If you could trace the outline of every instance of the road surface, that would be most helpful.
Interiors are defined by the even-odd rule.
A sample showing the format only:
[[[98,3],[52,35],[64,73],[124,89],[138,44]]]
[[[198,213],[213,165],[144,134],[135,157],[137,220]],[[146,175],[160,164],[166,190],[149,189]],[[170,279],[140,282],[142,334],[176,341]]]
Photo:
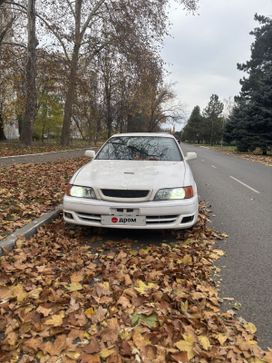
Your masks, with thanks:
[[[86,149],[76,149],[74,150],[61,151],[49,152],[45,152],[33,154],[19,155],[14,156],[0,157],[0,167],[4,166],[15,165],[13,164],[34,163],[49,162],[54,161],[71,158],[74,158],[83,156]]]
[[[181,144],[184,151],[194,151],[198,153],[198,159],[189,162],[198,186],[200,198],[210,204],[214,215],[211,219],[214,225],[218,230],[226,232],[230,237],[220,245],[225,250],[226,254],[219,263],[222,268],[221,275],[222,279],[221,296],[232,297],[242,305],[238,313],[245,319],[254,323],[257,327],[257,336],[261,347],[272,347],[272,168],[264,165],[234,156],[230,156],[207,148]]]

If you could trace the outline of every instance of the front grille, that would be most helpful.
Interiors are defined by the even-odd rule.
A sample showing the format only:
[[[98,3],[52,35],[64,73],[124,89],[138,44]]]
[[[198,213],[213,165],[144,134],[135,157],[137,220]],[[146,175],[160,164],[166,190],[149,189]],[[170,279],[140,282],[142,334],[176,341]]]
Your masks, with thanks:
[[[128,190],[110,189],[101,189],[102,193],[107,197],[120,198],[144,198],[148,196],[149,190]]]
[[[146,224],[164,224],[171,223],[175,222],[178,216],[179,215],[167,215],[163,216],[146,216]]]
[[[101,215],[99,214],[93,214],[83,213],[77,212],[77,216],[82,220],[96,222],[101,222]]]

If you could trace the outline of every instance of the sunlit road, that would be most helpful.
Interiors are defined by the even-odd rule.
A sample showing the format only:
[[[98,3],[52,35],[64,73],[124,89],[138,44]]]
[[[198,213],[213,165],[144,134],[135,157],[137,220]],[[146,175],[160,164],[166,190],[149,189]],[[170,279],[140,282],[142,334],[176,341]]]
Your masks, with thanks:
[[[226,254],[220,262],[222,269],[222,289],[221,296],[232,297],[242,305],[238,314],[255,324],[258,330],[256,334],[262,347],[272,346],[272,168],[258,163],[231,156],[205,148],[182,144],[183,151],[194,151],[198,153],[197,160],[189,161],[198,186],[200,197],[211,205],[213,225],[219,230],[226,232],[230,236],[227,241],[222,243],[221,247],[225,250]]]

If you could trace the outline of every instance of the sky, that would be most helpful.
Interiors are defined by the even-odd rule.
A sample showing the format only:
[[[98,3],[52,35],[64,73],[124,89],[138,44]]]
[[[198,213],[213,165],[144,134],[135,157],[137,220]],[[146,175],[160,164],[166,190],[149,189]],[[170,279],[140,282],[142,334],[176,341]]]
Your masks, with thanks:
[[[242,63],[250,59],[250,46],[254,37],[248,34],[258,24],[254,20],[254,13],[272,17],[272,0],[199,0],[199,7],[196,15],[187,13],[173,1],[169,15],[172,25],[170,31],[171,36],[165,39],[161,53],[162,57],[166,63],[166,68],[169,73],[165,82],[173,84],[174,91],[179,101],[183,104],[185,112],[189,115],[195,105],[199,105],[202,110],[207,104],[211,95],[215,92],[222,101],[239,93],[240,88],[239,79],[243,77],[244,73],[236,69],[237,62]]]

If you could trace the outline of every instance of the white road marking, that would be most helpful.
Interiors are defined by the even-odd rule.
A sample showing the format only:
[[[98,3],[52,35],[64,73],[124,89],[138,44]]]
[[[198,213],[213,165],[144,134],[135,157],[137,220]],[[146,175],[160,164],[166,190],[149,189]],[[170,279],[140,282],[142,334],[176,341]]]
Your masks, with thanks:
[[[205,146],[199,146],[202,148],[209,149],[209,147]]]
[[[205,162],[205,160],[203,159],[201,159],[201,162]]]
[[[210,165],[213,166],[211,167],[216,169],[217,167],[214,165]]]
[[[230,176],[230,178],[236,181],[242,185],[246,187],[254,192],[258,194],[259,194],[261,193],[257,190],[251,187],[245,183],[236,178],[232,176]]]

